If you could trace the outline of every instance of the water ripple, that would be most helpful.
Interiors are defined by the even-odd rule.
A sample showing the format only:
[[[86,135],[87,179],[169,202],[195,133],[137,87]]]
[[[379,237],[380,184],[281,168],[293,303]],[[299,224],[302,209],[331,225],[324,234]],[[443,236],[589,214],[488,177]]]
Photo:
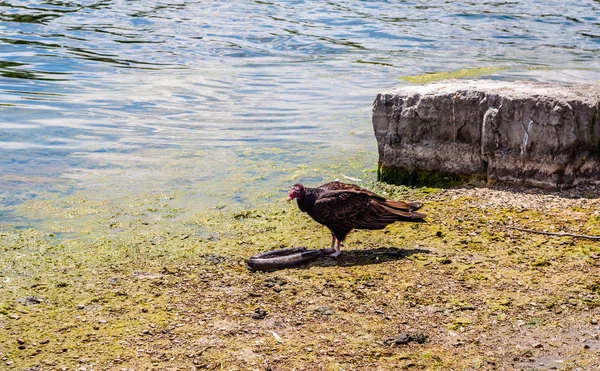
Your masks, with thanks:
[[[60,190],[79,188],[114,195],[131,191],[124,183],[139,184],[141,178],[147,191],[179,188],[168,176],[180,179],[185,189],[195,182],[223,197],[218,185],[227,182],[250,182],[260,172],[262,184],[277,190],[289,182],[289,176],[317,179],[307,168],[319,168],[348,156],[368,168],[374,166],[376,148],[370,126],[371,103],[376,93],[402,84],[400,76],[478,67],[504,67],[492,78],[576,82],[600,81],[600,2],[589,0],[450,2],[444,0],[382,1],[327,1],[303,0],[280,2],[242,0],[234,2],[187,0],[97,0],[28,2],[21,0],[0,1],[0,174],[0,199],[12,205],[52,186],[51,182],[37,182],[33,193],[22,179],[56,179]],[[274,175],[264,175],[266,163]]]

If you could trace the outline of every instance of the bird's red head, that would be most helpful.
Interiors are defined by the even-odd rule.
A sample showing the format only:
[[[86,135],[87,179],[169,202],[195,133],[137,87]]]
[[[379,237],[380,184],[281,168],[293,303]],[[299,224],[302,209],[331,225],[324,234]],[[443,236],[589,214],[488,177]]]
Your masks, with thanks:
[[[301,198],[304,197],[305,193],[305,189],[303,185],[299,183],[297,183],[290,189],[288,202],[289,201],[290,201],[297,198]]]

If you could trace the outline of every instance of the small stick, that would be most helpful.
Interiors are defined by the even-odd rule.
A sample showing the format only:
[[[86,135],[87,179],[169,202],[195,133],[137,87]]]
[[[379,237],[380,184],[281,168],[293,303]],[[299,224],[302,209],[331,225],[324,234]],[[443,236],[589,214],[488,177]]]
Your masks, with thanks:
[[[539,231],[528,229],[518,227],[508,226],[507,227],[507,228],[516,230],[524,232],[534,233],[539,234],[555,236],[567,236],[576,238],[580,238],[596,240],[600,240],[600,236],[584,235],[575,234],[567,232],[549,232]]]

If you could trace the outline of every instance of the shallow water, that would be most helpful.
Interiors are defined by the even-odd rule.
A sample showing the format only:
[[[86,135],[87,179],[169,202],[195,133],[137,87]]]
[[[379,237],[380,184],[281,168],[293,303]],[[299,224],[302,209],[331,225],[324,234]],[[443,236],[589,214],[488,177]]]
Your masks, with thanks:
[[[419,1],[289,1],[283,2],[251,1],[49,1],[35,2],[8,0],[0,4],[0,221],[25,225],[33,223],[34,216],[23,211],[32,200],[59,200],[74,195],[117,202],[140,195],[170,195],[191,211],[213,208],[237,208],[281,200],[290,184],[300,180],[311,184],[345,176],[372,180],[377,157],[370,119],[372,102],[377,92],[408,84],[399,77],[477,67],[504,67],[488,78],[590,83],[600,82],[600,4],[599,0],[473,2]]]

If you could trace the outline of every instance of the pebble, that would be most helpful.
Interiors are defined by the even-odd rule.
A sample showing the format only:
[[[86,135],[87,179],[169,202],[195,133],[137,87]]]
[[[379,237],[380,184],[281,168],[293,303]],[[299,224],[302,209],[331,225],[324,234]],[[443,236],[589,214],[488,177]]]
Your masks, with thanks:
[[[332,315],[335,313],[331,307],[327,306],[320,306],[315,309],[315,311],[316,313],[324,315]]]
[[[278,277],[271,277],[266,280],[265,281],[264,285],[267,287],[271,288],[277,286],[283,286],[287,284],[287,282],[285,279]]]
[[[388,346],[393,345],[405,345],[411,342],[416,342],[420,344],[425,343],[429,341],[429,336],[424,333],[417,333],[413,334],[407,333],[400,333],[397,337],[384,340],[384,344]]]
[[[28,296],[23,298],[17,299],[17,302],[27,306],[31,305],[35,305],[39,304],[44,303],[45,299],[37,296]]]
[[[255,319],[260,320],[265,318],[268,314],[269,313],[265,310],[260,308],[256,308],[253,314],[252,313],[252,318]]]

